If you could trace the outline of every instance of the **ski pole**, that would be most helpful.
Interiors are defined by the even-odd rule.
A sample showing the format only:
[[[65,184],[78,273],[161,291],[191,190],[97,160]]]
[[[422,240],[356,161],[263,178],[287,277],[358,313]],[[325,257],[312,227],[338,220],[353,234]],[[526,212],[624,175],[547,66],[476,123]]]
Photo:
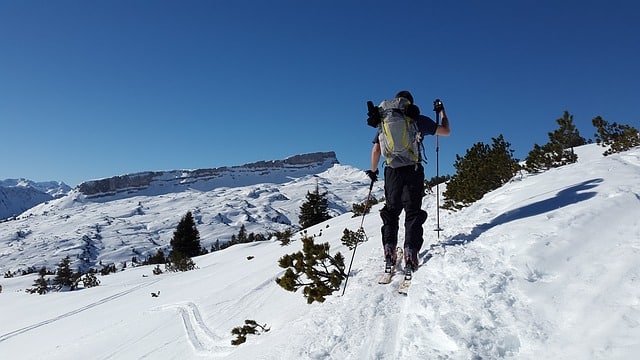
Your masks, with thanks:
[[[444,230],[440,228],[439,203],[439,185],[440,181],[439,176],[439,137],[436,131],[436,184],[437,206],[436,212],[437,216],[437,228],[433,230],[437,232],[437,236],[439,239],[440,232]],[[436,119],[436,123],[439,127],[440,119],[440,111],[442,107],[442,103],[439,98],[434,101],[434,108]]]
[[[365,216],[369,208],[370,197],[374,183],[372,179],[369,189],[366,202],[365,201],[365,206],[362,217],[360,229],[363,229],[363,225]],[[344,296],[346,289],[348,280],[355,255],[358,243],[358,241],[356,241],[353,252],[352,253],[352,257],[350,262],[349,267],[345,281],[345,284],[343,289],[342,296]]]

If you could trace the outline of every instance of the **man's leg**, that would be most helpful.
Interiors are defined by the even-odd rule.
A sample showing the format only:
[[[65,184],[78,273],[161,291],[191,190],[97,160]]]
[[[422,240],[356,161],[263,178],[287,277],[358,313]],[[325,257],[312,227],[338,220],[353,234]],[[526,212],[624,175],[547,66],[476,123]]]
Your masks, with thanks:
[[[405,262],[411,265],[414,270],[418,267],[418,254],[424,242],[423,235],[423,225],[427,218],[427,213],[421,209],[424,190],[424,173],[421,165],[416,168],[409,168],[404,175],[406,181],[402,198],[405,215],[405,241],[404,245],[405,251]]]
[[[380,212],[380,214],[383,224],[381,230],[385,261],[395,264],[396,260],[396,248],[398,239],[399,217],[402,210],[402,195],[403,181],[397,170],[389,167],[385,167],[384,175],[385,177],[385,205]]]

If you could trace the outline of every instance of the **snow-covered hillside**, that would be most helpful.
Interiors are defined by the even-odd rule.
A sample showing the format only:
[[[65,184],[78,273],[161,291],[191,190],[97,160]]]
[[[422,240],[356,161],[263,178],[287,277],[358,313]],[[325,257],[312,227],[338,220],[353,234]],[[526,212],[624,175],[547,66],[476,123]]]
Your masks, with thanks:
[[[345,296],[330,296],[326,302],[307,305],[301,293],[286,292],[273,281],[285,271],[276,265],[280,256],[301,250],[300,240],[284,248],[272,241],[238,245],[196,258],[198,270],[152,276],[152,267],[138,267],[100,278],[102,285],[73,292],[30,295],[23,292],[35,280],[35,275],[0,280],[3,290],[0,296],[0,358],[53,359],[423,359],[636,359],[640,346],[640,148],[604,158],[596,144],[577,149],[580,162],[533,176],[519,177],[464,210],[454,213],[441,211],[441,226],[445,229],[438,240],[435,231],[435,196],[424,198],[423,207],[430,215],[425,227],[426,244],[421,256],[422,264],[406,297],[397,294],[398,279],[388,285],[376,285],[382,266],[378,206],[363,219],[368,241],[358,247]],[[350,260],[351,252],[339,243],[344,229],[357,230],[362,219],[344,214],[309,229],[318,241],[331,243],[331,252],[340,251]],[[247,318],[268,326],[271,331],[255,336],[249,335],[246,344],[231,346],[231,329],[242,325]],[[156,208],[172,209],[176,201],[166,201]],[[355,170],[345,167],[333,167],[330,171],[348,173]],[[343,191],[357,191],[351,185]],[[301,180],[313,185],[313,179]],[[363,179],[359,186],[367,190]],[[87,206],[86,211],[98,211]]]
[[[0,220],[15,216],[36,205],[55,198],[63,196],[71,190],[69,186],[61,182],[36,182],[24,179],[8,179],[4,180],[0,180]]]
[[[13,220],[0,223],[0,272],[25,270],[30,267],[54,269],[64,257],[69,256],[75,268],[87,269],[112,264],[121,267],[124,262],[130,263],[135,256],[140,261],[168,246],[179,221],[188,211],[192,212],[201,236],[201,245],[208,249],[217,241],[226,242],[244,225],[247,231],[262,234],[297,226],[300,206],[306,201],[305,195],[319,187],[321,192],[327,191],[331,216],[335,216],[351,210],[352,204],[364,202],[367,196],[369,180],[361,169],[339,165],[334,153],[317,153],[295,156],[280,161],[265,161],[233,167],[187,171],[147,172],[85,182],[61,198],[35,206]],[[374,195],[381,199],[382,190],[378,189]]]

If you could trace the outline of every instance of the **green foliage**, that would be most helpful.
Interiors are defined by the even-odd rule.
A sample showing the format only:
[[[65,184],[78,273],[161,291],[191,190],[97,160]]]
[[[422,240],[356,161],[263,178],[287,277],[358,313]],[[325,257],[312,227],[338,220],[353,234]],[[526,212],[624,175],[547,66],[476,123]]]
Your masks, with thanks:
[[[167,260],[165,256],[163,251],[160,249],[158,249],[155,255],[151,256],[147,260],[143,262],[143,265],[164,264]]]
[[[99,286],[100,282],[96,275],[96,271],[92,269],[82,277],[81,281],[82,281],[85,288],[89,288],[97,286]]]
[[[321,223],[331,218],[331,217],[328,213],[328,205],[327,192],[321,193],[317,184],[314,193],[308,192],[306,196],[307,201],[301,205],[300,211],[299,222],[302,229]]]
[[[42,295],[46,294],[49,290],[49,283],[47,279],[44,277],[47,275],[47,271],[45,267],[42,267],[39,272],[39,277],[34,281],[33,288],[26,289],[26,293],[27,292],[32,294],[37,293],[40,295]]]
[[[118,272],[117,271],[115,264],[109,264],[111,265],[102,266],[104,267],[100,270],[100,274],[103,276],[109,275],[109,274]]]
[[[351,217],[357,217],[369,213],[372,206],[379,203],[379,202],[376,198],[372,196],[369,200],[359,204],[352,204],[352,208],[353,216]]]
[[[281,246],[285,246],[290,244],[291,243],[291,239],[293,235],[293,231],[291,229],[287,229],[284,231],[279,231],[274,233],[274,235],[279,242],[280,240]]]
[[[450,175],[447,175],[443,176],[435,176],[428,180],[425,180],[425,189],[427,193],[432,193],[431,189],[437,185],[440,184],[444,183],[450,180],[453,177]]]
[[[513,158],[513,151],[510,144],[504,140],[503,134],[496,138],[492,138],[493,144],[490,146],[480,142],[475,144],[463,157],[456,155],[456,161],[454,165],[457,171],[447,185],[447,189],[443,194],[445,199],[444,208],[457,209],[467,206],[481,198],[486,193],[498,188],[511,179],[520,168],[517,159]]]
[[[279,259],[279,266],[286,269],[285,274],[280,278],[276,278],[276,283],[288,291],[296,292],[299,288],[303,287],[303,294],[307,299],[309,305],[315,301],[321,302],[325,302],[325,297],[330,295],[335,291],[339,290],[342,280],[346,278],[344,258],[340,252],[336,253],[333,257],[329,253],[330,247],[328,243],[320,244],[315,244],[313,238],[305,236],[302,240],[303,246],[303,250],[296,253],[286,255]]]
[[[58,266],[55,277],[53,281],[56,290],[60,290],[66,288],[70,290],[74,290],[78,288],[80,282],[83,282],[84,287],[87,288],[99,286],[100,282],[96,275],[97,271],[94,269],[90,269],[86,274],[77,273],[73,273],[70,268],[70,260],[68,256],[62,260]],[[43,295],[52,289],[50,282],[45,276],[49,274],[44,266],[39,270],[39,277],[34,282],[33,287],[26,290],[29,293],[36,293]]]
[[[366,240],[366,235],[362,227],[355,232],[348,229],[344,229],[343,235],[341,239],[342,244],[346,246],[351,250],[355,248],[357,244],[362,243]]]
[[[178,224],[176,231],[174,231],[173,237],[170,242],[172,248],[171,252],[177,252],[183,254],[184,256],[191,257],[197,256],[202,254],[202,249],[200,243],[199,231],[197,229],[191,212],[189,210]]]
[[[236,339],[232,340],[231,343],[233,345],[239,345],[246,342],[246,336],[250,334],[253,335],[258,335],[264,332],[267,332],[271,329],[266,327],[268,325],[260,325],[254,320],[245,320],[245,325],[241,327],[237,327],[232,329],[231,334],[236,335]]]
[[[59,264],[56,273],[56,275],[53,281],[57,288],[59,290],[66,287],[73,291],[77,287],[80,275],[74,274],[70,267],[70,259],[67,255]]]
[[[237,234],[233,234],[231,237],[231,240],[225,243],[221,244],[216,240],[216,248],[219,250],[225,249],[231,246],[238,244],[244,243],[248,243],[260,241],[264,241],[268,240],[268,236],[259,233],[257,234],[252,232],[248,233],[244,224],[240,228]]]
[[[159,275],[163,273],[162,268],[161,270],[160,265],[156,265],[156,266],[152,271],[153,274],[155,275]]]
[[[632,126],[614,123],[610,124],[599,116],[595,117],[597,118],[592,119],[592,123],[596,130],[595,138],[598,145],[609,148],[602,154],[605,156],[624,151],[640,145],[640,134],[638,130]]]
[[[192,259],[184,254],[176,251],[172,251],[169,256],[165,265],[165,269],[172,272],[183,271],[181,272],[193,270],[197,267],[196,266]]]
[[[525,170],[535,173],[576,162],[578,157],[572,148],[586,144],[587,142],[579,133],[573,122],[573,116],[565,111],[562,118],[555,120],[560,127],[552,132],[548,133],[549,141],[547,144],[543,145],[534,144],[534,148],[529,153],[525,161]]]
[[[191,212],[187,212],[178,225],[170,244],[172,248],[168,255],[165,267],[168,271],[188,271],[197,268],[191,257],[203,254],[203,251],[201,247],[199,234],[192,216]]]

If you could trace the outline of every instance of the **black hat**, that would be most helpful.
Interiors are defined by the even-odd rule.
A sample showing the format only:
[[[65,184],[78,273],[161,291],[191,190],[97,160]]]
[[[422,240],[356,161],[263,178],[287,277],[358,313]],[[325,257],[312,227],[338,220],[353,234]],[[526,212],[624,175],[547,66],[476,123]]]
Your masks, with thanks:
[[[398,92],[395,97],[397,98],[401,97],[406,99],[410,101],[413,105],[414,101],[413,97],[409,91],[404,90],[399,92]]]

